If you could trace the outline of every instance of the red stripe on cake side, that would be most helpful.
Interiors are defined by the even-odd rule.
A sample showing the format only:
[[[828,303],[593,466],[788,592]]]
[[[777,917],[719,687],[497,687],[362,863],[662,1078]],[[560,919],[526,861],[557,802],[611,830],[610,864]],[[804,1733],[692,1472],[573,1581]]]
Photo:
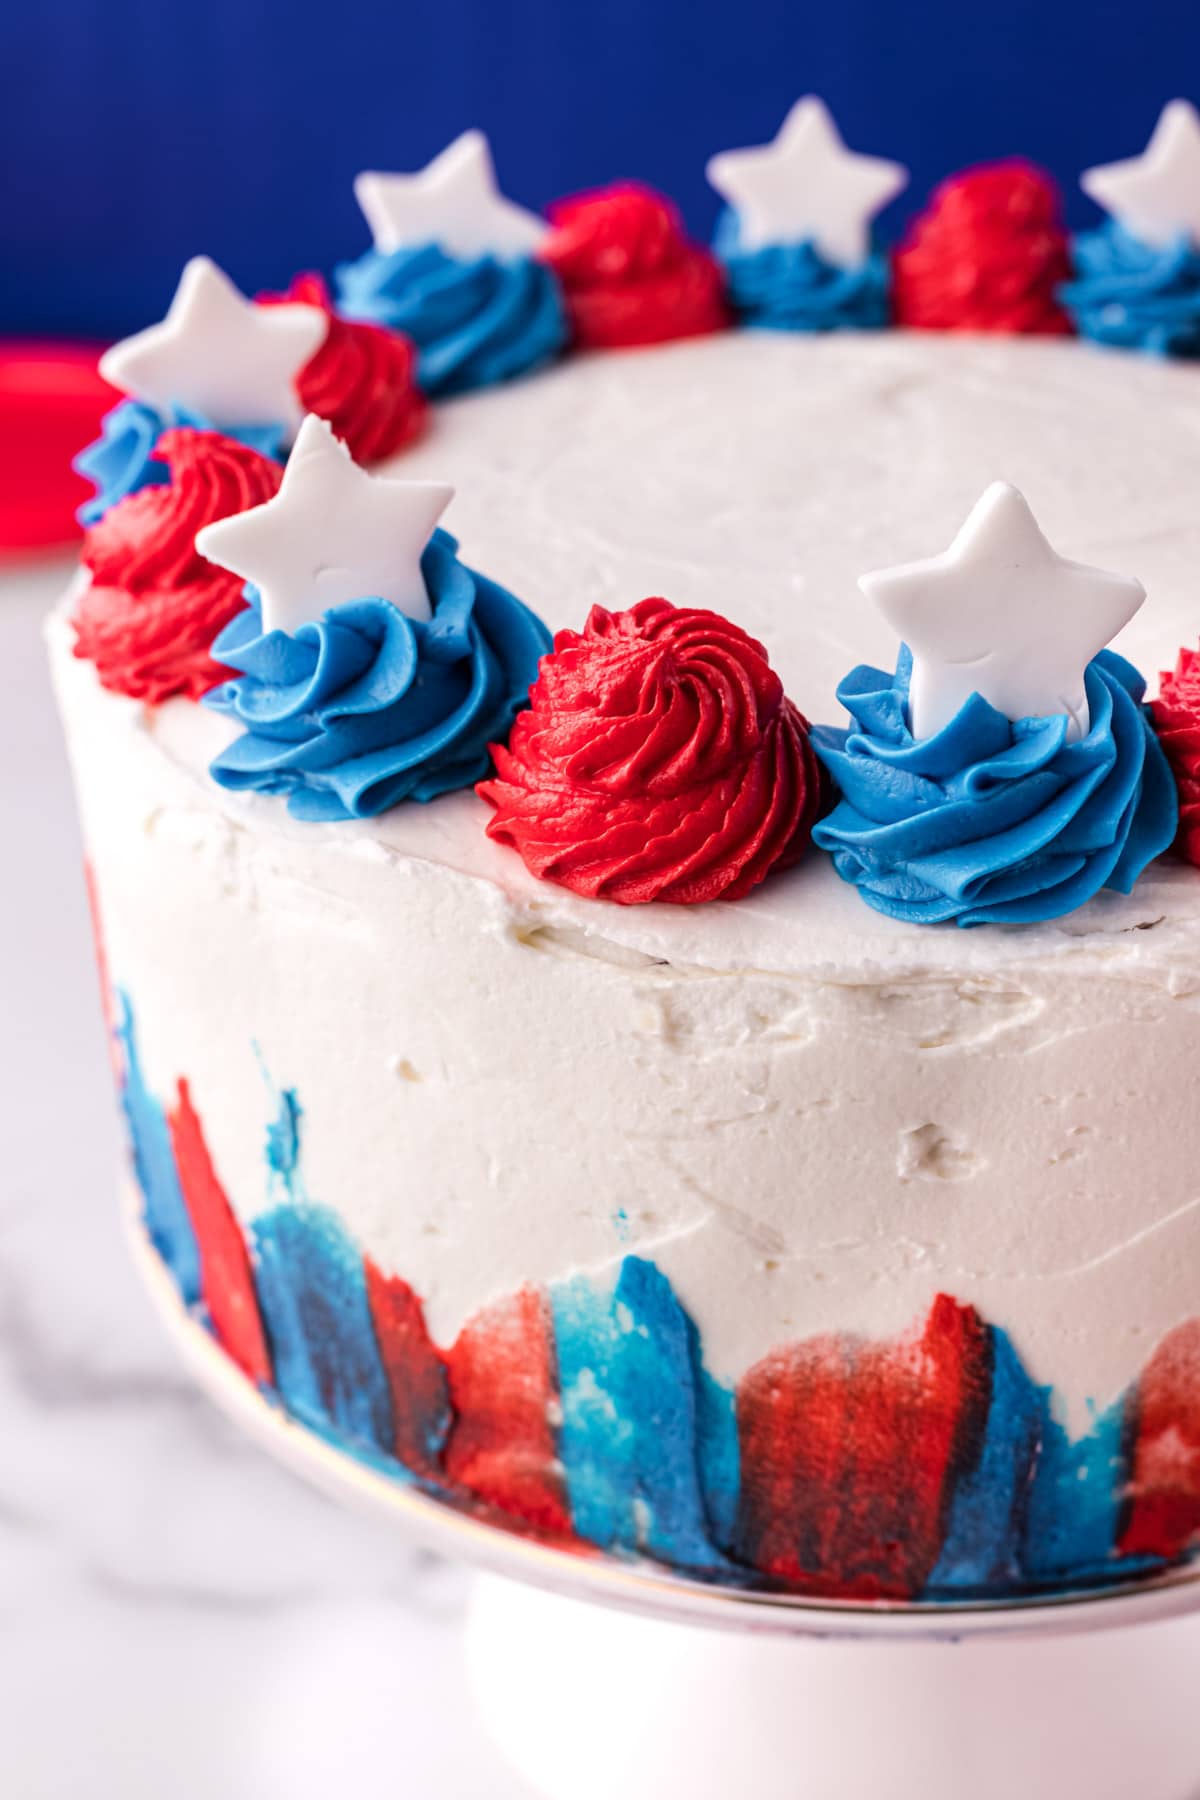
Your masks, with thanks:
[[[95,959],[100,989],[102,1016],[106,1028],[110,1060],[118,1085],[123,1078],[122,1061],[116,1036],[118,1016],[109,968],[95,872],[91,862],[85,858],[84,863],[85,884]]]
[[[445,1451],[445,1471],[453,1484],[543,1532],[568,1536],[573,1527],[556,1442],[556,1424],[561,1408],[549,1308],[540,1289],[527,1284],[510,1296],[487,1306],[466,1323],[446,1357],[455,1419]]]
[[[1184,1553],[1200,1534],[1200,1320],[1194,1320],[1171,1331],[1152,1355],[1131,1396],[1133,1439],[1130,1479],[1124,1524],[1117,1546],[1121,1555],[1151,1554],[1172,1559]]]
[[[177,1085],[177,1101],[167,1118],[180,1186],[199,1249],[202,1295],[219,1342],[254,1383],[270,1383],[274,1374],[255,1289],[252,1268],[242,1232],[211,1159],[200,1120],[191,1100],[188,1082],[181,1078]]]
[[[772,1352],[751,1369],[740,1385],[737,1403],[742,1472],[737,1555],[766,1574],[813,1591],[855,1598],[910,1598],[919,1592],[938,1560],[956,1479],[976,1463],[982,1443],[990,1390],[991,1351],[986,1328],[974,1310],[938,1295],[923,1328],[889,1345],[833,1333]]]
[[[398,1276],[385,1276],[369,1257],[364,1259],[368,1306],[391,1396],[393,1427],[393,1451],[400,1462],[414,1474],[429,1479],[441,1479],[441,1453],[451,1421],[448,1378],[445,1363],[427,1328],[422,1303],[410,1285]]]

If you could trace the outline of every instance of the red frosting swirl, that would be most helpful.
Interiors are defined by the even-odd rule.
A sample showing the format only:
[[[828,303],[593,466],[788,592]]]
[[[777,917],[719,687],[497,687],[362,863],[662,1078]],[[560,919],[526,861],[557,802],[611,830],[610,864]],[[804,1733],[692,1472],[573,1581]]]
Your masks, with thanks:
[[[243,579],[208,562],[195,548],[195,535],[204,525],[266,502],[277,492],[283,469],[255,451],[221,434],[180,427],[164,432],[153,454],[170,468],[170,485],[147,487],[113,505],[86,534],[81,555],[93,578],[75,613],[76,655],[92,661],[105,688],[156,704],[177,693],[195,699],[232,672],[213,661],[209,649],[216,635],[243,606]]]
[[[403,334],[372,324],[350,322],[334,314],[327,288],[318,273],[296,275],[286,293],[258,295],[258,304],[302,303],[321,309],[329,319],[326,339],[298,374],[295,388],[304,410],[328,421],[356,461],[364,463],[385,459],[419,436],[427,425],[430,406],[415,382],[415,348]]]
[[[640,184],[626,183],[562,200],[548,208],[552,231],[538,254],[558,275],[575,343],[583,347],[618,347],[652,343],[718,331],[729,323],[722,271],[712,254],[687,240],[677,211],[670,201]]]
[[[1058,192],[1050,177],[1025,160],[1015,159],[966,171],[941,184],[895,254],[893,268],[893,303],[896,323],[913,328],[1011,333],[1067,334],[1074,329],[1056,294],[1070,273],[1067,233],[1062,225]]]
[[[1191,863],[1200,865],[1200,650],[1181,649],[1174,671],[1161,674],[1159,696],[1151,705],[1153,722],[1176,779],[1179,799],[1179,827],[1175,846]]]
[[[487,833],[518,851],[533,874],[583,895],[628,904],[658,901],[689,903],[742,897],[773,868],[797,861],[807,846],[821,794],[821,779],[804,718],[786,698],[762,645],[720,615],[651,598],[620,614],[594,606],[582,633],[560,631],[530,693],[531,709],[517,716],[507,747],[493,746],[497,776],[478,785],[478,793],[496,809]]]

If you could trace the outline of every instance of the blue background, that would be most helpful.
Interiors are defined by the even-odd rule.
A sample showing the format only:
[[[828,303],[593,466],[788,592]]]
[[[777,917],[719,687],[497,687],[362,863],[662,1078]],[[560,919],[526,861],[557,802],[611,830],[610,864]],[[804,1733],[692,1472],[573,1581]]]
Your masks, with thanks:
[[[471,123],[490,132],[505,190],[530,205],[622,175],[636,175],[672,193],[697,231],[707,234],[717,207],[702,174],[712,150],[768,139],[797,95],[818,90],[828,99],[851,147],[897,157],[913,168],[913,186],[887,223],[898,226],[940,176],[967,163],[1020,151],[1050,167],[1065,185],[1074,223],[1092,216],[1073,185],[1079,168],[1140,150],[1164,100],[1179,92],[1200,98],[1200,0],[689,0],[326,0],[22,0],[0,0],[1,330],[116,335],[161,316],[185,258],[205,250],[249,290],[283,283],[300,267],[328,268],[367,245],[349,182],[360,167],[416,168]]]

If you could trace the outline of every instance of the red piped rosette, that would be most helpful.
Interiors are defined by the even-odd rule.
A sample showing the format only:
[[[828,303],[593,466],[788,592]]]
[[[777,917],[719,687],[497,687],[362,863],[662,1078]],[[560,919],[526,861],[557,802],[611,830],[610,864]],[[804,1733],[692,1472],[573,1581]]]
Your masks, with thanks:
[[[1184,648],[1180,652],[1174,671],[1161,674],[1159,697],[1151,703],[1152,717],[1158,736],[1176,778],[1179,800],[1179,828],[1175,847],[1193,864],[1200,865],[1200,651]]]
[[[86,534],[81,556],[93,579],[74,612],[75,654],[94,663],[105,688],[155,704],[177,694],[195,699],[231,673],[213,660],[209,651],[215,636],[243,606],[243,579],[208,562],[195,548],[195,535],[204,525],[269,501],[278,490],[283,469],[255,451],[221,434],[180,427],[164,432],[153,454],[170,468],[170,485],[145,488],[112,506]]]
[[[657,901],[687,904],[744,896],[774,868],[788,866],[803,854],[819,809],[822,781],[804,718],[788,700],[761,644],[718,614],[650,598],[621,613],[593,607],[582,633],[560,631],[530,693],[530,709],[518,715],[507,746],[493,746],[497,774],[476,789],[496,810],[486,829],[492,838],[517,850],[533,874],[585,896],[629,905]]]
[[[624,183],[561,200],[547,209],[552,231],[538,253],[560,280],[574,342],[582,348],[611,348],[649,344],[719,331],[730,323],[722,272],[711,253],[687,240],[678,212],[669,200],[641,184]]]
[[[1070,334],[1074,329],[1056,294],[1070,274],[1069,241],[1062,221],[1058,191],[1050,176],[1021,158],[961,172],[936,188],[928,209],[916,220],[893,259],[893,305],[896,323],[910,328],[1025,334]]]
[[[326,285],[318,274],[298,274],[285,294],[257,296],[258,305],[300,303],[318,308],[326,315],[328,326],[323,343],[299,373],[295,385],[303,409],[328,421],[358,462],[367,463],[389,457],[421,435],[428,423],[429,404],[415,382],[415,348],[405,335],[375,325],[348,321],[335,315]]]

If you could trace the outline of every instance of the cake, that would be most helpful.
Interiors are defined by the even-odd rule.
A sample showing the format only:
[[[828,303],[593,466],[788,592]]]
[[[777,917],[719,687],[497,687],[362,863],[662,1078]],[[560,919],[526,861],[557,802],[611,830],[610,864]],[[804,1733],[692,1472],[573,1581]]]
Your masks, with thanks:
[[[847,243],[791,224],[797,255],[746,268],[780,245],[723,220],[716,249],[734,273],[714,304],[713,260],[644,189],[587,197],[560,214],[570,244],[503,224],[556,280],[556,316],[640,345],[530,361],[436,406],[428,431],[368,475],[310,418],[285,469],[177,389],[153,426],[154,474],[122,479],[85,541],[85,567],[48,631],[76,777],[114,1051],[144,1227],[188,1307],[267,1400],[321,1439],[452,1506],[576,1551],[646,1557],[704,1581],[858,1600],[1006,1600],[1150,1578],[1184,1563],[1200,1530],[1200,1219],[1194,1073],[1200,1051],[1200,874],[1171,842],[1200,739],[1189,663],[1165,686],[1156,735],[1135,672],[1165,669],[1197,637],[1200,525],[1192,499],[1200,371],[1079,342],[1055,294],[1031,304],[1029,268],[1057,284],[1061,244],[1021,258],[1020,328],[993,280],[997,183],[949,201],[956,244],[989,245],[968,331],[815,329],[809,300],[777,330],[726,329],[737,294],[811,278],[826,295]],[[917,636],[912,676],[865,571],[939,552],[997,476],[1016,484],[1056,547],[1117,577],[1087,593],[1125,624],[1061,714],[956,700],[1016,757],[1035,784],[1066,767],[1094,793],[1100,738],[1109,802],[1084,843],[1079,807],[1035,843],[1024,812],[966,901],[929,907],[911,848],[866,872],[850,752],[933,783],[915,713],[936,700]],[[643,743],[624,739],[621,783],[597,787],[580,718],[605,709],[608,681],[674,682],[686,658],[704,696],[666,827]],[[411,282],[418,251],[397,229],[348,284],[357,301]],[[808,114],[792,125],[790,156],[849,157]],[[925,294],[942,224],[907,243],[909,291]],[[1015,683],[1030,692],[1059,626],[1037,624]],[[278,366],[293,382],[321,335],[307,317]],[[865,239],[853,293],[879,296],[885,260]],[[691,837],[718,779],[733,783],[699,855]],[[864,693],[908,737],[873,750]],[[1024,165],[999,184],[1045,232]],[[860,173],[868,212],[896,186],[884,163]],[[476,240],[438,251],[459,288]],[[473,699],[436,697],[465,656]],[[489,184],[477,143],[449,178]],[[984,287],[1010,311],[989,329],[977,316]],[[975,533],[1023,507],[1005,488]],[[509,283],[506,241],[485,285]]]

